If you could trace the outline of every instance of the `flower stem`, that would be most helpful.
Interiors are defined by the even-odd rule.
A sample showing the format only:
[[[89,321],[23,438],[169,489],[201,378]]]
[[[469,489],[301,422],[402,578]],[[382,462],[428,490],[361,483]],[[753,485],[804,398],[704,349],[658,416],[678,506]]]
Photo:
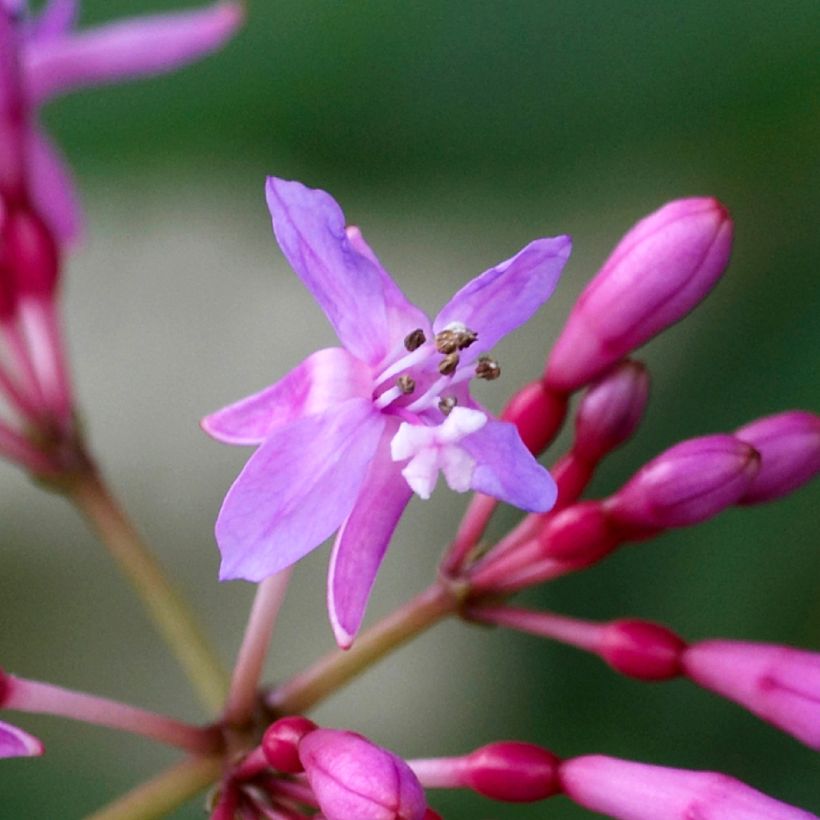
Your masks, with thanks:
[[[332,652],[270,693],[267,699],[267,705],[281,714],[303,713],[356,676],[376,661],[458,609],[459,599],[451,588],[437,582],[368,630],[362,633],[349,650]]]
[[[442,570],[449,575],[455,575],[461,568],[471,552],[479,542],[498,504],[495,498],[477,492],[471,499],[454,539],[442,562]]]
[[[74,475],[66,487],[67,494],[90,523],[137,592],[160,632],[187,674],[204,705],[215,713],[222,707],[227,689],[227,676],[217,656],[202,634],[189,607],[168,579],[160,565],[108,490],[94,467],[90,467]]]
[[[221,759],[213,757],[196,757],[187,759],[145,782],[98,811],[88,816],[85,820],[152,820],[163,816],[177,808],[217,779],[221,773],[222,763]]]
[[[241,727],[251,719],[256,703],[257,690],[266,654],[291,575],[291,567],[266,579],[259,584],[233,674],[225,712],[225,720],[229,725]]]

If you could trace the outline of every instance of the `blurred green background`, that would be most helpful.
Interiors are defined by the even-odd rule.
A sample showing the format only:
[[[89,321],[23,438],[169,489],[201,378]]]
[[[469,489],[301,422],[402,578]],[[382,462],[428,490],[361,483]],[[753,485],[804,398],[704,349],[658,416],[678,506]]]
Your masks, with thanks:
[[[73,96],[49,106],[44,121],[72,164],[87,210],[87,239],[70,261],[65,290],[66,320],[78,391],[93,442],[109,476],[214,635],[227,662],[236,651],[253,590],[246,584],[217,585],[212,525],[222,496],[248,454],[207,441],[196,425],[201,415],[269,383],[316,348],[333,342],[330,328],[275,248],[261,191],[266,173],[295,178],[332,191],[413,300],[432,312],[466,280],[538,236],[571,232],[576,248],[557,295],[538,317],[498,350],[505,376],[481,395],[496,410],[515,387],[537,374],[573,300],[622,233],[638,218],[671,198],[712,193],[728,204],[736,220],[736,249],[728,275],[699,311],[641,351],[654,376],[652,404],[638,438],[608,462],[592,494],[611,492],[642,462],[682,437],[731,429],[752,418],[790,407],[820,408],[818,243],[819,7],[818,2],[689,2],[337,2],[253,0],[245,29],[223,52],[178,74]],[[564,756],[596,751],[666,765],[724,770],[783,800],[820,813],[820,778],[816,755],[741,710],[682,682],[652,686],[618,678],[593,657],[522,635],[447,624],[386,661],[317,711],[325,723],[360,730],[407,757],[460,753],[497,738],[515,738],[546,744]],[[711,523],[627,550],[589,571],[523,597],[530,603],[593,619],[632,615],[664,621],[689,639],[720,636],[820,647],[818,486],[772,505],[729,512]],[[69,508],[4,464],[0,469],[3,565],[0,581],[0,661],[8,670],[201,720],[183,680],[108,559]],[[47,742],[45,759],[4,762],[0,770],[0,817],[31,820],[80,817],[177,758],[144,741],[46,718],[8,715]],[[424,585],[466,502],[442,487],[431,502],[414,501],[404,517],[369,610],[371,621]],[[270,656],[268,679],[292,673],[332,645],[323,605],[327,546],[299,567]],[[433,793],[431,803],[448,818],[579,818],[591,816],[561,798],[532,807],[506,807],[461,793]],[[192,4],[144,0],[85,0],[82,24]],[[202,817],[199,799],[174,817]],[[516,519],[506,510],[495,526],[498,533]]]

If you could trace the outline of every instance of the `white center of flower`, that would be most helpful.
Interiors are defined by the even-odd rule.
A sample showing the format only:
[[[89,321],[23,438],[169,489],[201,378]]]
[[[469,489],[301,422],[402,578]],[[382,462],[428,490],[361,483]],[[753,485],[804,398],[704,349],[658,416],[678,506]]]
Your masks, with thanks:
[[[427,426],[403,422],[391,442],[391,456],[394,461],[410,460],[402,470],[402,474],[414,492],[424,499],[428,499],[435,487],[440,469],[443,473],[448,484],[454,491],[463,492],[469,490],[475,466],[474,458],[458,443],[465,437],[481,429],[487,423],[487,416],[478,410],[455,406],[441,425]]]

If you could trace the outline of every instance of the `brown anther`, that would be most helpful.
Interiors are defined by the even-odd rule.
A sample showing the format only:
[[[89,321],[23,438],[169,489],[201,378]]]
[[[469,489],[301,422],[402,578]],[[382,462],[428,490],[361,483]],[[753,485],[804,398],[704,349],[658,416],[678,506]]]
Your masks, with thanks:
[[[459,363],[459,358],[458,354],[454,352],[445,356],[439,364],[438,369],[441,374],[446,376],[451,375],[454,373]]]
[[[501,373],[500,367],[496,361],[486,354],[479,357],[475,372],[477,377],[488,381],[497,379]]]
[[[459,342],[460,332],[452,330],[443,330],[436,334],[435,341],[436,348],[438,352],[449,355],[455,353],[459,348]]]
[[[404,345],[407,351],[411,352],[414,351],[423,345],[426,341],[426,337],[422,329],[420,328],[414,330],[404,338]]]
[[[460,334],[458,345],[459,350],[465,349],[472,345],[478,338],[477,332],[467,329]]]
[[[402,394],[407,395],[411,394],[415,389],[416,384],[414,379],[405,373],[397,379],[397,385]]]
[[[448,396],[441,399],[438,403],[439,410],[446,416],[450,414],[450,413],[458,403],[457,398],[453,396]]]

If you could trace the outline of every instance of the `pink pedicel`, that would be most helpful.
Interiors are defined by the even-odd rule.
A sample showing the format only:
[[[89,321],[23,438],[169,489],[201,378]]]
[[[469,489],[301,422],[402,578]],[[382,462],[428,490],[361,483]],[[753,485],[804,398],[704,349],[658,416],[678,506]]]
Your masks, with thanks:
[[[672,679],[681,675],[681,656],[686,647],[686,643],[671,631],[660,625],[640,620],[619,620],[606,625],[602,628],[598,653],[612,668],[624,675],[646,681],[656,681]]]
[[[578,457],[592,464],[596,464],[606,455],[632,437],[643,416],[649,396],[649,375],[645,365],[634,361],[626,361],[590,387],[580,402],[575,422],[575,438],[572,449]]]
[[[671,448],[648,463],[619,491],[605,503],[609,514],[618,524],[630,527],[652,529],[686,526],[705,521],[743,498],[759,468],[760,458],[756,450],[747,443],[729,435],[712,435],[686,441]]]
[[[410,761],[409,764],[424,786],[435,788],[467,788],[491,799],[507,802],[533,802],[555,795],[560,789],[558,778],[559,758],[549,751],[529,743],[509,741],[488,744],[467,755],[458,757],[427,759]]]
[[[588,755],[564,761],[559,770],[564,793],[575,802],[593,811],[620,820],[731,820],[818,820],[813,814],[777,801],[726,775],[714,772],[691,771],[637,763],[600,755]]]
[[[361,736],[351,732],[326,729],[318,729],[305,736],[299,745],[299,756],[310,784],[323,816],[329,820],[424,820],[427,806],[424,792],[417,778],[405,761]]]
[[[711,640],[692,645],[683,653],[682,662],[685,673],[692,681],[741,705],[756,715],[797,738],[810,747],[820,750],[820,654],[784,646],[725,640]]]
[[[302,772],[304,768],[299,756],[299,744],[307,735],[318,728],[314,722],[302,716],[292,716],[279,719],[270,726],[264,734],[261,746],[265,757],[271,766],[281,772],[294,774]]]
[[[535,455],[542,453],[553,440],[559,431],[566,415],[567,407],[567,396],[551,391],[541,379],[524,386],[510,399],[501,414],[501,418],[515,425],[524,444]]]
[[[820,472],[820,416],[811,412],[794,410],[785,412],[759,419],[740,428],[734,435],[754,447],[761,455],[761,466],[740,503],[751,504],[773,500],[789,493],[806,483]]]
[[[732,223],[727,211],[717,200],[710,198],[690,198],[671,202],[638,223],[624,236],[600,271],[580,296],[550,356],[546,372],[547,385],[553,390],[568,392],[587,384],[642,344],[689,313],[712,289],[727,265],[732,245]]]

